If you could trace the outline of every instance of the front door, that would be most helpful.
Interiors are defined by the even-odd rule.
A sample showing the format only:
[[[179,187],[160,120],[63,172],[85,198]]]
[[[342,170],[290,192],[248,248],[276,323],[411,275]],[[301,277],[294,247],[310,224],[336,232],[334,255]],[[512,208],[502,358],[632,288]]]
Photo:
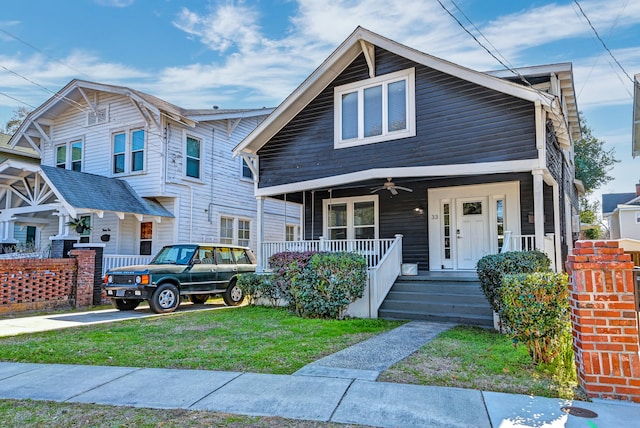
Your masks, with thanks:
[[[477,261],[482,257],[489,253],[490,248],[489,235],[488,212],[488,202],[486,197],[478,197],[474,198],[465,198],[456,200],[456,215],[457,217],[455,235],[457,251],[457,263],[458,269],[475,269]]]

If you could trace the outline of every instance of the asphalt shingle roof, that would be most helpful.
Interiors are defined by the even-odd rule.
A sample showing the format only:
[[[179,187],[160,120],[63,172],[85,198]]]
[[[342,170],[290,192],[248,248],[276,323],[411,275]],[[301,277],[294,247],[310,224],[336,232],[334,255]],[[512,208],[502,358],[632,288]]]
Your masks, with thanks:
[[[632,192],[628,193],[620,193],[602,194],[602,210],[603,214],[613,212],[617,207],[617,205],[624,204],[629,202],[637,197],[636,193]]]
[[[167,217],[175,217],[158,202],[150,198],[142,198],[134,191],[126,181],[118,179],[64,169],[45,165],[41,165],[42,172],[51,182],[67,203],[75,208],[138,214]]]

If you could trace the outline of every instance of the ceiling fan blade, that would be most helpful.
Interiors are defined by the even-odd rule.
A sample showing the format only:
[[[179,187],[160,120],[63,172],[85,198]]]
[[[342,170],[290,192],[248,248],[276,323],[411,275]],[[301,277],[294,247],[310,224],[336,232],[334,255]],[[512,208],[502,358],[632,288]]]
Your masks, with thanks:
[[[383,187],[380,187],[376,188],[371,188],[370,194],[371,192],[371,194],[374,193],[378,192],[380,190],[384,189]]]
[[[408,188],[400,186],[395,186],[396,189],[398,189],[409,192],[413,192],[413,189]]]
[[[390,191],[392,195],[396,195],[398,194],[398,190],[397,192],[396,187],[389,187],[389,191]]]

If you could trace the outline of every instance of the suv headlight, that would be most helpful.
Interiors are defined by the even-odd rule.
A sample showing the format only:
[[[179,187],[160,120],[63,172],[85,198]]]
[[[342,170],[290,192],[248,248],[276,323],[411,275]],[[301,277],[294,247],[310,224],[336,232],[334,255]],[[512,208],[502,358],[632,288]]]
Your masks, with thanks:
[[[149,283],[149,275],[145,274],[141,275],[137,275],[135,278],[135,282],[138,284],[148,285]]]
[[[106,279],[107,281],[105,282],[109,283],[113,283],[114,281],[113,275],[108,275]]]

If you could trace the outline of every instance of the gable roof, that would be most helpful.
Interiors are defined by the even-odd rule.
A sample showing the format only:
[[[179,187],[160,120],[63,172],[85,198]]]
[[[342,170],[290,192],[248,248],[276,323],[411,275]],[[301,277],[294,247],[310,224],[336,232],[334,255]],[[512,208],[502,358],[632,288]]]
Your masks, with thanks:
[[[127,182],[123,180],[49,166],[41,165],[40,168],[44,176],[49,180],[50,184],[64,200],[68,204],[77,210],[84,210],[107,211],[165,217],[175,217],[155,200],[140,197],[130,186]]]
[[[225,110],[216,108],[195,110],[185,109],[154,96],[128,87],[87,81],[78,79],[74,79],[29,114],[16,132],[11,138],[9,143],[12,148],[19,146],[28,147],[40,154],[41,150],[38,141],[51,139],[47,129],[56,117],[63,111],[69,108],[75,108],[85,113],[97,112],[97,106],[91,96],[92,92],[103,92],[122,95],[129,98],[136,107],[145,121],[160,121],[161,115],[194,128],[199,121],[212,120],[220,120],[228,118],[239,118],[269,114],[273,110],[264,108],[258,109],[231,109]]]
[[[461,66],[416,50],[358,26],[350,36],[297,88],[276,108],[274,112],[233,149],[234,157],[242,153],[254,154],[318,95],[323,90],[350,64],[363,52],[370,68],[370,75],[375,67],[373,51],[376,46],[431,68],[479,85],[532,102],[538,102],[548,110],[561,115],[561,110],[553,96],[531,88]],[[565,126],[564,121],[558,121],[558,126]]]
[[[602,194],[602,215],[612,213],[617,209],[618,205],[629,205],[631,204],[640,205],[640,202],[636,201],[637,197],[636,192],[632,192],[628,193],[620,193]]]

